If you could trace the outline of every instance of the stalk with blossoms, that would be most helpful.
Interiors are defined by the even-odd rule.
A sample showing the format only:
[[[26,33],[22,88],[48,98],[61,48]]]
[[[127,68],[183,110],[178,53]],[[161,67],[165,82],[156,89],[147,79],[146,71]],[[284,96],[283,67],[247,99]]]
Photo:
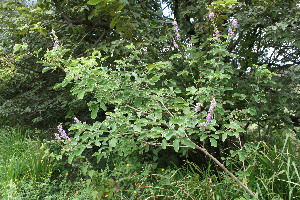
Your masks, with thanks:
[[[199,123],[199,126],[207,128],[208,124],[211,122],[212,116],[213,111],[217,105],[217,103],[214,98],[211,102],[210,107],[207,113],[206,120],[206,122]]]
[[[178,42],[180,38],[180,37],[178,25],[177,21],[174,20],[172,23],[173,27],[174,25],[173,31],[174,29],[175,36],[174,47],[177,48],[178,48],[177,40]]]
[[[55,139],[58,140],[66,140],[71,141],[70,137],[68,136],[66,132],[63,128],[61,124],[57,126],[57,131],[58,129],[59,134],[57,133],[53,134],[55,135]]]

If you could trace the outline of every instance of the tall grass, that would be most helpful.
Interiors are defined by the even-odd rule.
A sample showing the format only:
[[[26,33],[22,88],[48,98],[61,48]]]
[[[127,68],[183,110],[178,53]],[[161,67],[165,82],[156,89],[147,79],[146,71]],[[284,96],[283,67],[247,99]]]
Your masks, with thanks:
[[[70,181],[71,178],[78,178],[76,177],[71,177],[67,174],[71,174],[68,168],[62,169],[63,164],[50,162],[49,152],[49,146],[38,138],[40,131],[21,128],[1,128],[0,133],[0,199],[5,199],[9,200],[16,199],[47,199],[51,200],[55,199],[59,200],[64,199],[91,199],[91,189],[80,181]]]
[[[260,199],[270,200],[273,199],[282,199],[287,200],[300,199],[300,178],[299,174],[300,164],[299,140],[293,139],[289,136],[287,136],[286,139],[281,139],[277,145],[271,146],[265,143],[261,143],[261,148],[254,152],[252,157],[249,157],[249,163],[252,163],[248,170],[250,172],[249,181],[252,187],[256,188]]]
[[[49,145],[36,138],[37,133],[35,130],[0,128],[0,198],[7,199],[124,199],[158,199],[233,200],[247,200],[251,199],[235,182],[222,171],[215,170],[214,163],[211,163],[204,169],[191,162],[186,161],[183,167],[170,166],[164,169],[153,167],[156,163],[140,163],[137,157],[131,165],[127,158],[120,163],[120,158],[111,158],[113,165],[96,169],[87,162],[77,161],[76,166],[85,170],[81,171],[62,163],[52,163],[51,167],[45,152],[51,151]],[[264,142],[257,142],[252,149],[248,149],[248,153],[241,169],[236,168],[236,174],[240,175],[240,179],[256,192],[259,198],[263,200],[291,200],[300,199],[300,176],[299,168],[300,164],[299,141],[288,136],[286,139],[277,140],[276,145],[269,145]],[[240,163],[238,157],[233,157],[235,163]]]
[[[31,138],[36,134],[34,130],[22,129],[21,128],[15,129],[8,128],[4,129],[0,129],[0,182],[7,182],[11,180],[20,180],[27,179],[36,180],[40,180],[44,175],[47,170],[46,162],[43,158],[45,150],[41,141]]]

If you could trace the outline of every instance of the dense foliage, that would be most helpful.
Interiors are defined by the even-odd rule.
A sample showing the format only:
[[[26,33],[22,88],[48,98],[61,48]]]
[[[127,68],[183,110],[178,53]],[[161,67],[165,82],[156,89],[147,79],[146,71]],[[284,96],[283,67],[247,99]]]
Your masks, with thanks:
[[[254,192],[256,197],[267,199],[277,198],[290,199],[299,196],[299,176],[297,169],[299,165],[299,103],[299,57],[300,53],[299,2],[295,0],[280,1],[240,0],[207,0],[203,1],[189,0],[90,0],[86,1],[66,0],[7,1],[1,3],[0,12],[1,20],[0,113],[2,125],[20,125],[47,130],[56,137],[51,143],[58,145],[50,157],[55,160],[68,160],[68,164],[90,180],[96,191],[94,198],[108,195],[116,198],[139,180],[150,181],[139,174],[132,175],[129,185],[124,185],[124,175],[128,179],[134,170],[144,170],[144,175],[160,169],[185,166],[195,173],[212,168],[208,173],[216,181],[221,180],[222,184],[218,189],[226,188],[226,180],[240,191],[231,198],[245,197],[250,198],[239,186],[223,174],[210,160],[217,162],[224,161],[225,165],[217,164],[224,170],[236,171],[231,177],[237,177]],[[208,198],[194,191],[194,187],[184,186],[190,189],[189,198]],[[152,179],[174,191],[180,186],[163,183],[161,177]],[[126,165],[136,166],[124,174],[118,172]],[[144,190],[139,196],[143,198],[153,192]],[[226,194],[218,193],[214,198],[226,198]],[[204,184],[204,175],[199,177],[199,183]],[[186,176],[177,175],[175,182]],[[296,152],[293,158],[289,156],[290,151]],[[171,192],[167,195],[181,199]],[[256,174],[263,177],[259,180],[255,179]],[[49,135],[42,135],[47,140],[51,139]],[[277,167],[268,168],[275,163]]]

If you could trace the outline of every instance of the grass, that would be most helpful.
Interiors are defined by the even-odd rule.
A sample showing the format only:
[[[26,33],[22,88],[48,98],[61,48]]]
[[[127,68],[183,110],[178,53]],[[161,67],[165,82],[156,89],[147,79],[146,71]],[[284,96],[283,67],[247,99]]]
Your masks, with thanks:
[[[22,129],[2,129],[0,132],[0,146],[1,144],[0,153],[0,182],[7,182],[11,180],[21,180],[29,178],[37,181],[41,179],[47,170],[47,161],[43,159],[45,149],[41,141],[31,138],[35,133],[34,131]]]
[[[37,130],[5,128],[0,130],[0,198],[9,200],[14,199],[79,199],[168,199],[241,200],[252,199],[231,178],[221,171],[210,170],[214,163],[209,164],[205,170],[193,163],[187,161],[184,166],[180,167],[155,168],[155,163],[139,163],[139,158],[132,158],[136,161],[125,160],[121,162],[119,158],[109,158],[112,164],[96,169],[85,159],[75,160],[74,164],[68,165],[56,150],[60,148],[57,144],[39,140],[36,136],[41,133]],[[260,199],[269,200],[281,199],[292,200],[300,198],[299,154],[298,141],[289,137],[284,140],[279,140],[278,144],[271,146],[263,142],[256,143],[248,148],[242,168],[236,172],[240,179],[247,183],[249,187],[257,193]],[[240,162],[238,158],[234,158],[236,163]]]
[[[261,148],[253,154],[255,154],[255,158],[249,161],[253,164],[249,168],[250,175],[249,177],[251,182],[257,184],[252,186],[257,188],[260,199],[285,199],[287,200],[300,199],[300,178],[299,173],[300,163],[299,142],[298,140],[294,140],[288,135],[285,140],[280,140],[280,149],[276,145],[270,146],[265,143],[261,143]]]

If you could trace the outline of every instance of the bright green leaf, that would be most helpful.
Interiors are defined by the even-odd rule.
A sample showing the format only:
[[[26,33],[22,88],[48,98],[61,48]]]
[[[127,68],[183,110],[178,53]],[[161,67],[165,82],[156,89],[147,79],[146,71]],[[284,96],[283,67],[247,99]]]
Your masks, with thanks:
[[[96,5],[102,1],[103,0],[89,0],[87,3],[87,4],[92,5]]]
[[[183,124],[184,122],[184,120],[182,119],[172,119],[171,118],[170,123],[177,124]]]
[[[167,142],[166,139],[163,139],[162,142],[162,149],[166,149]]]
[[[209,138],[211,145],[211,146],[216,147],[217,147],[217,142],[215,138]]]
[[[173,142],[173,144],[175,152],[178,152],[179,150],[179,144],[180,140],[179,139],[175,139]]]
[[[113,139],[109,140],[109,146],[113,148],[114,146],[115,148],[118,141],[116,138],[111,138]]]
[[[181,141],[183,144],[193,149],[195,148],[195,144],[188,138],[183,138]]]

